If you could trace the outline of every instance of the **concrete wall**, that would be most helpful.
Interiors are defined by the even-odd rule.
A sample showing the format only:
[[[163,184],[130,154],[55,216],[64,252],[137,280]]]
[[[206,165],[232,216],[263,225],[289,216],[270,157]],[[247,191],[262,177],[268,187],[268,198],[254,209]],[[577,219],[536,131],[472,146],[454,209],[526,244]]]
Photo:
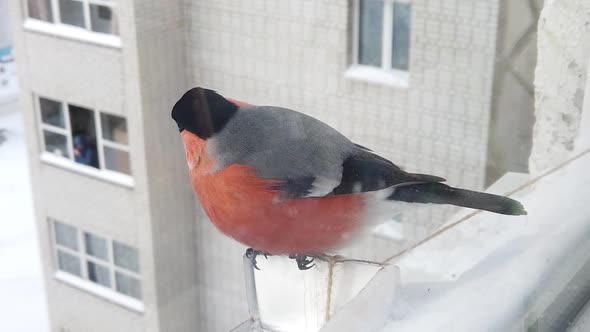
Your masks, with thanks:
[[[576,148],[579,150],[586,149],[590,147],[590,98],[585,98],[583,110],[581,115],[580,124],[580,128],[577,139],[576,144]],[[590,80],[586,80],[585,97],[586,95],[590,96]],[[588,64],[587,76],[590,75],[590,60]]]
[[[535,113],[536,121],[534,129],[534,143],[530,160],[531,172],[539,172],[563,161],[576,147],[575,140],[578,135],[582,108],[584,104],[588,64],[590,59],[590,2],[573,0],[555,1],[547,0],[542,12],[539,24],[538,55],[538,63],[535,80],[536,109]]]
[[[507,0],[501,2],[498,28],[497,53],[495,67],[490,127],[486,183],[491,184],[508,171],[524,173],[528,172],[528,160],[532,144],[532,130],[534,122],[534,90],[533,83],[536,64],[537,42],[537,24],[542,4],[541,0],[513,1]]]
[[[484,183],[497,22],[499,1],[475,0],[418,0],[412,1],[411,57],[409,88],[394,88],[366,82],[352,81],[344,78],[351,54],[351,2],[341,0],[241,1],[217,0],[211,1],[187,2],[189,30],[188,43],[192,85],[201,85],[216,89],[222,94],[256,104],[279,105],[305,112],[330,124],[358,143],[369,147],[409,170],[436,174],[446,177],[452,184],[477,189],[483,188]],[[243,299],[241,257],[244,248],[223,237],[208,223],[199,223],[199,259],[203,262],[215,261],[199,275],[202,297],[200,330],[213,331],[227,330],[241,322],[233,312],[246,316],[245,304],[234,304]],[[436,208],[405,216],[406,234],[411,242],[422,237],[444,221],[444,209]],[[359,255],[376,258],[386,256],[400,245],[374,239],[366,242]]]
[[[190,185],[187,166],[182,143],[176,125],[169,116],[173,105],[188,87],[187,83],[189,75],[186,58],[184,27],[184,8],[181,0],[170,1],[142,0],[134,1],[137,54],[138,64],[137,72],[132,76],[140,91],[144,135],[142,156],[145,158],[149,191],[148,208],[150,212],[152,241],[152,252],[154,256],[158,314],[160,331],[194,331],[198,325],[197,306],[199,295],[197,285],[197,275],[200,271],[195,255],[199,250],[196,234],[195,198]]]

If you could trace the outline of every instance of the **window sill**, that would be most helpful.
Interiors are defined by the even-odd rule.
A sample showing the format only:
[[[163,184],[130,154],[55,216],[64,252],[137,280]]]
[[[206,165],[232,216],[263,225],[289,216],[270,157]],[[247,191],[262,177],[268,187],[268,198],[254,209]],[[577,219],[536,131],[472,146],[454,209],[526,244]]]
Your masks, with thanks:
[[[58,280],[72,286],[92,294],[98,296],[123,307],[139,313],[145,313],[145,308],[143,302],[118,293],[110,289],[79,278],[77,277],[61,271],[55,271],[54,277]]]
[[[118,36],[93,32],[83,29],[67,25],[50,23],[35,19],[27,18],[24,23],[24,28],[27,30],[46,34],[80,41],[89,43],[118,49],[121,48],[121,38]]]
[[[65,158],[57,156],[47,152],[43,152],[40,157],[41,161],[47,164],[65,169],[77,173],[81,174],[101,180],[128,188],[134,188],[134,181],[132,177],[127,175],[109,171],[107,170],[101,170],[91,167],[75,163],[75,162]]]
[[[353,65],[346,70],[344,77],[351,80],[360,81],[400,88],[408,88],[409,84],[409,73],[405,71],[395,70],[386,70],[374,67],[361,65]]]

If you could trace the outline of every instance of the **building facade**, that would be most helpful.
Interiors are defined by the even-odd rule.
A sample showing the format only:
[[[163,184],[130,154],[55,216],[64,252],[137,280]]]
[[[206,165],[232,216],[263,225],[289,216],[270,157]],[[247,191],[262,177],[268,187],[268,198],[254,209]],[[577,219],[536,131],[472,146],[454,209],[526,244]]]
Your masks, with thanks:
[[[36,212],[45,273],[52,331],[227,331],[247,317],[241,259],[244,248],[219,234],[201,213],[190,188],[179,135],[169,116],[172,105],[186,89],[199,85],[218,90],[225,95],[254,104],[277,105],[299,110],[325,121],[361,145],[365,145],[411,171],[436,174],[445,177],[451,184],[481,190],[486,180],[490,121],[501,1],[475,0],[279,0],[211,1],[11,0],[15,50],[21,85],[21,99],[27,126]],[[407,242],[423,236],[442,223],[452,210],[437,208],[402,216]],[[377,259],[400,247],[400,243],[375,236],[363,244],[358,254]]]
[[[20,1],[11,1],[14,43],[21,86],[21,103],[27,127],[34,197],[52,331],[192,331],[197,323],[197,268],[195,258],[195,204],[186,176],[181,143],[169,118],[170,106],[187,86],[181,4],[138,1]]]

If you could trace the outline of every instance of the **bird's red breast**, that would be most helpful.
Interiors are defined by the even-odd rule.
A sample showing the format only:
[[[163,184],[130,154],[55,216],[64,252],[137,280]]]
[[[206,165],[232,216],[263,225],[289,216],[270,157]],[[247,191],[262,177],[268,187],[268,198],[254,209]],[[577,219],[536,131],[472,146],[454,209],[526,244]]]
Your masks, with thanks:
[[[206,141],[187,131],[183,131],[181,135],[184,143],[191,181],[194,190],[209,218],[221,232],[252,248],[272,254],[306,254],[323,253],[336,248],[348,239],[360,226],[360,220],[364,217],[365,201],[363,196],[354,194],[291,199],[281,199],[281,193],[270,188],[277,181],[258,178],[255,170],[249,166],[233,164],[216,171],[214,156],[208,155],[206,149]]]

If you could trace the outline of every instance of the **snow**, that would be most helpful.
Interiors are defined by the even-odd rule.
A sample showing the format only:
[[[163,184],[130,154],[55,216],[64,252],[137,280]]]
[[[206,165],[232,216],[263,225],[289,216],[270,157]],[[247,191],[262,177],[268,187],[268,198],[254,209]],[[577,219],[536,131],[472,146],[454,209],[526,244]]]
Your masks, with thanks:
[[[574,276],[579,276],[583,265],[590,259],[590,203],[590,174],[586,171],[590,166],[590,151],[530,185],[513,196],[524,204],[529,214],[521,217],[512,217],[483,212],[407,253],[393,263],[400,269],[401,279],[391,304],[387,306],[388,314],[386,318],[362,311],[374,301],[382,301],[385,296],[381,290],[391,286],[392,280],[375,279],[362,291],[365,301],[353,300],[332,318],[341,320],[340,326],[353,326],[358,321],[371,321],[371,325],[383,327],[364,329],[370,331],[523,331],[538,319],[549,325],[562,318],[545,312],[567,285],[581,290],[584,284],[570,284]],[[519,182],[505,181],[503,190],[508,191],[518,186]],[[343,327],[342,332],[354,331]],[[509,175],[509,179],[519,178]]]
[[[9,103],[0,103],[0,129],[5,129],[4,135],[6,140],[0,146],[0,203],[2,214],[2,222],[0,222],[0,295],[0,311],[1,315],[0,324],[0,330],[7,331],[31,331],[37,332],[48,331],[47,308],[41,268],[41,264],[35,226],[28,163],[22,117],[18,111],[16,102]]]

